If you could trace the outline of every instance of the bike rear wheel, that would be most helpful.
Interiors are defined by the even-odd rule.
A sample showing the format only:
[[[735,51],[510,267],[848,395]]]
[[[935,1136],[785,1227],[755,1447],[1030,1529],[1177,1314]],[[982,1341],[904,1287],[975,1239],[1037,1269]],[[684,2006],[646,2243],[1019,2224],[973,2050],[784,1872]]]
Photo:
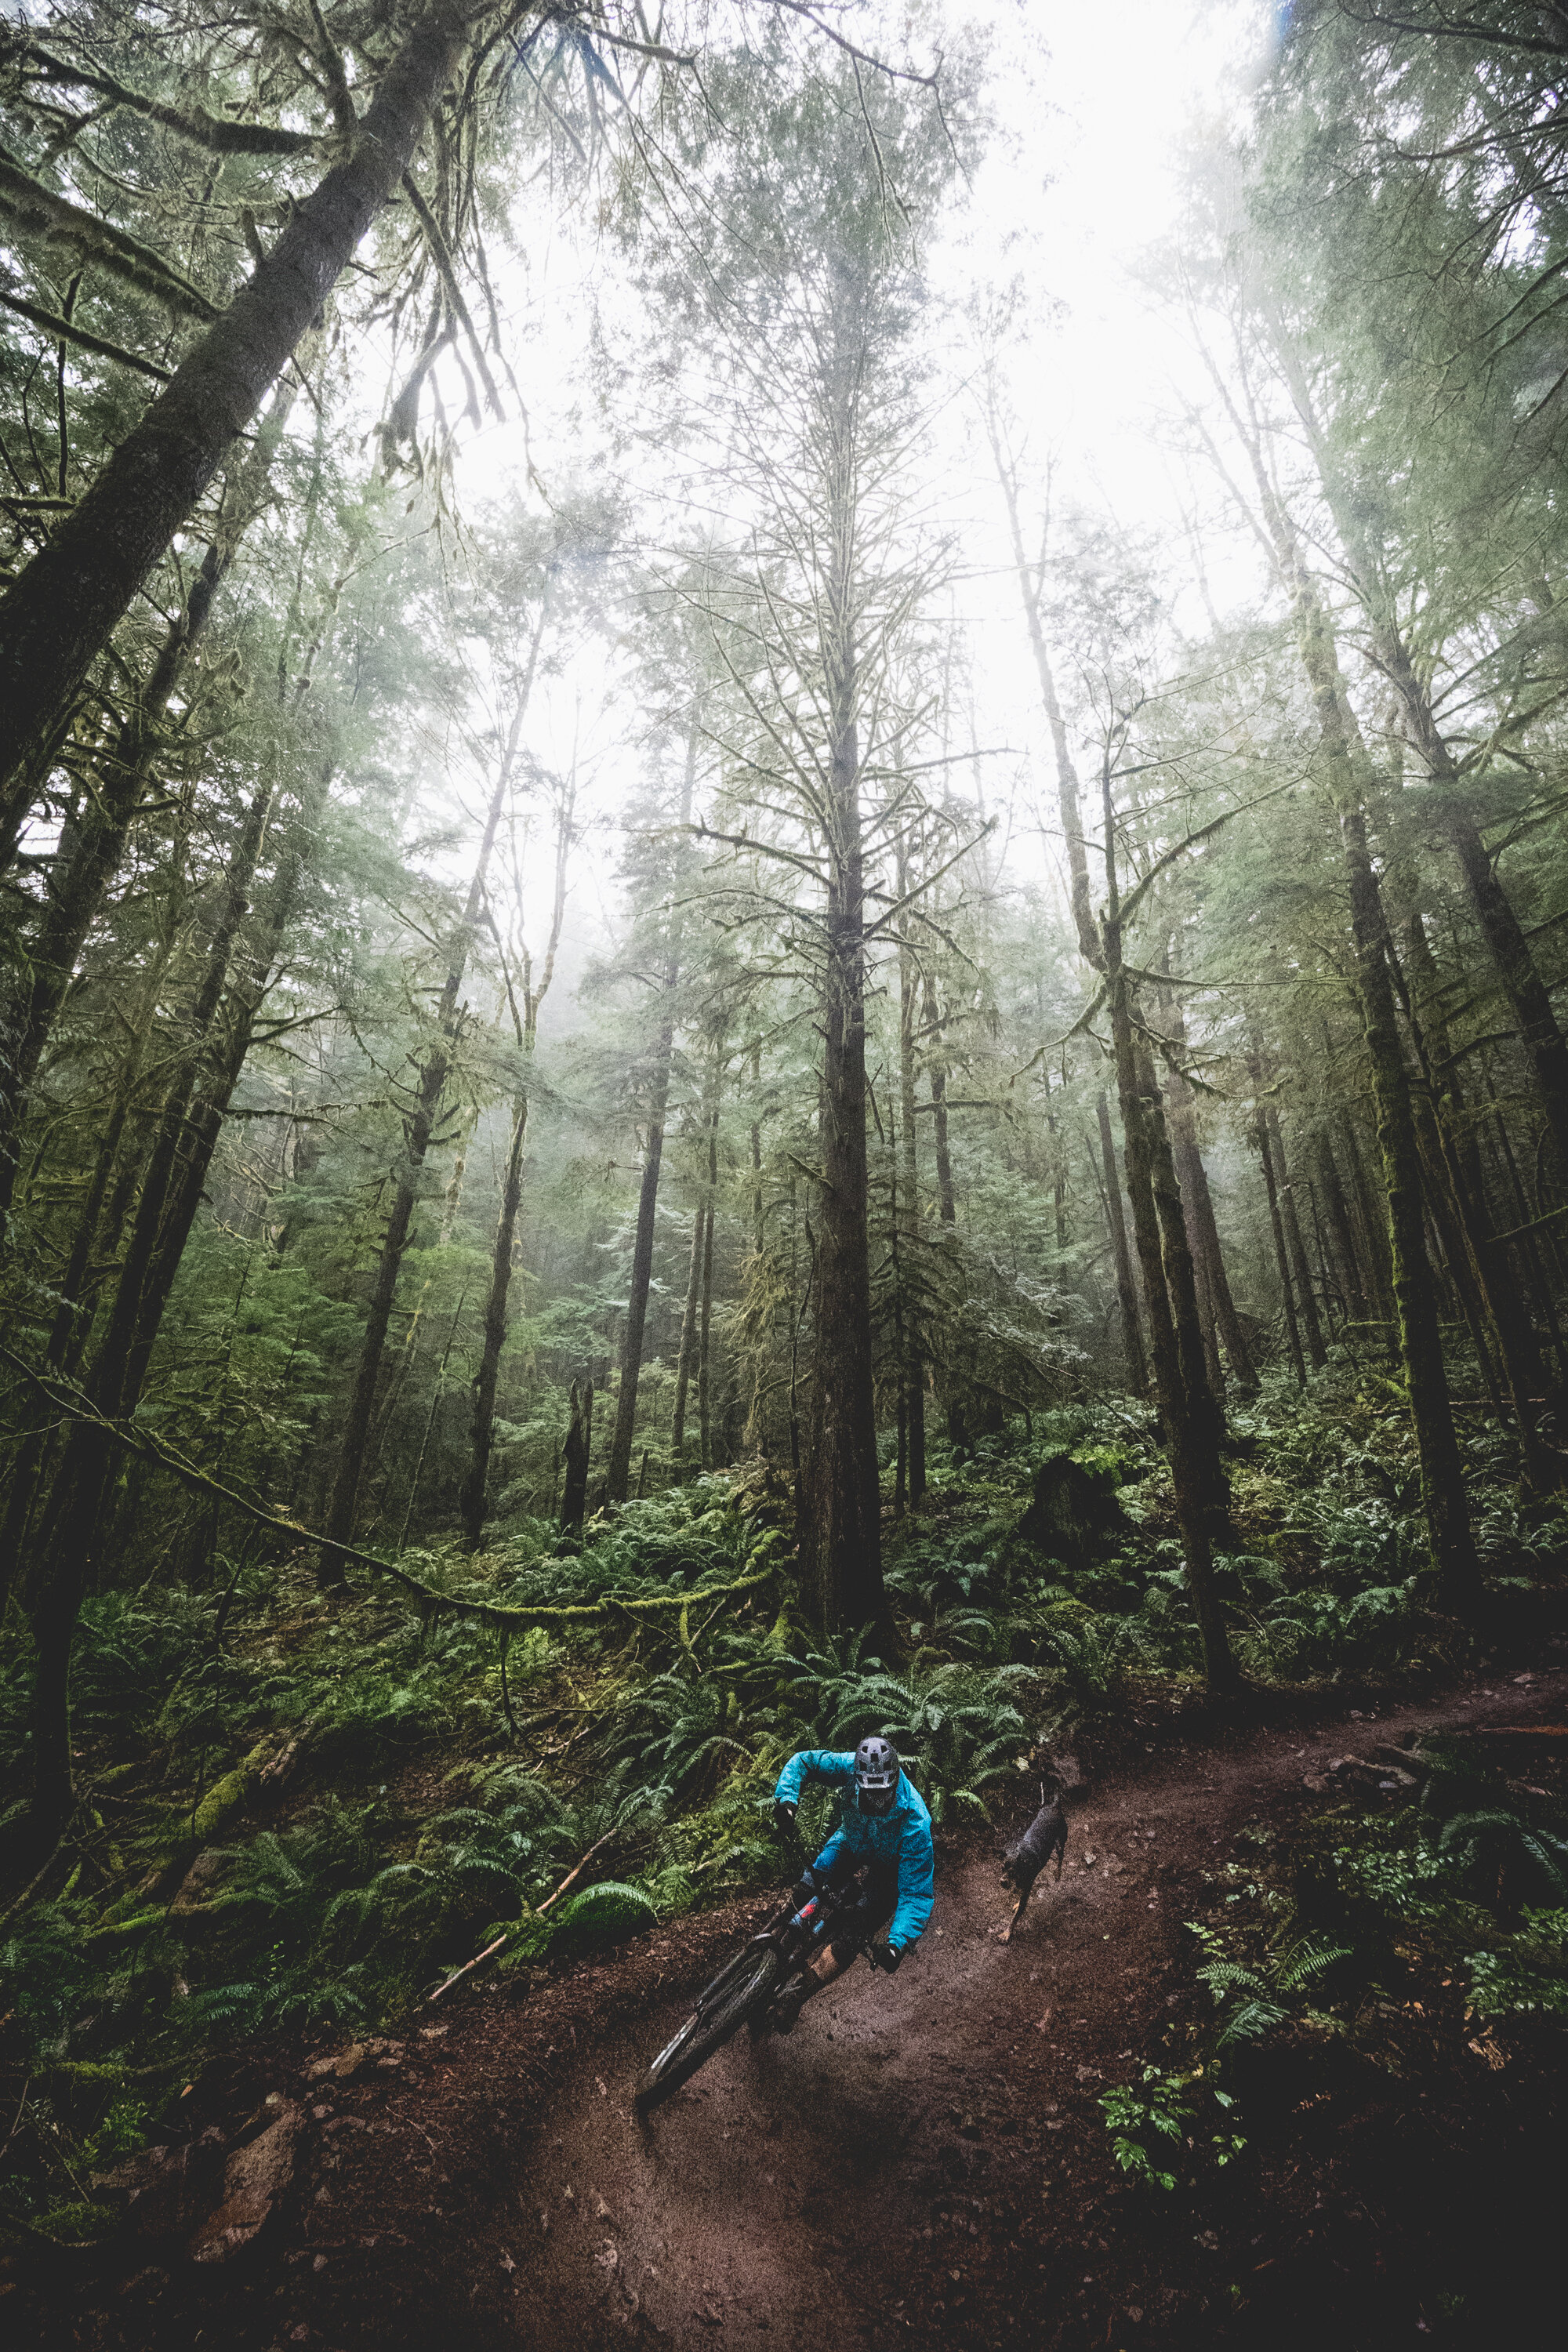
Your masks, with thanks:
[[[637,2084],[634,2102],[643,2113],[651,2110],[689,2080],[734,2033],[751,2012],[765,2005],[776,1989],[781,1967],[780,1954],[770,1943],[741,1956],[742,1965],[718,1980],[724,1987],[706,2010],[700,2009],[655,2058]]]

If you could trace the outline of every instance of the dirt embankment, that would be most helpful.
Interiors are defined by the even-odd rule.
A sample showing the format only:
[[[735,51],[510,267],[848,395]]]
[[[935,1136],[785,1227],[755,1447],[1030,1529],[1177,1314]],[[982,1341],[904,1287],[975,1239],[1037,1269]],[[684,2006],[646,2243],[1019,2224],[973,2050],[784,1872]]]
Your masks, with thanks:
[[[256,2236],[198,2265],[166,2232],[112,2270],[19,2284],[13,2310],[45,2344],[398,2347],[769,2346],[809,2340],[870,2348],[953,2344],[1122,2347],[1194,2343],[1387,2346],[1497,2342],[1510,2309],[1527,2315],[1555,2232],[1543,2203],[1556,2168],[1555,2084],[1479,2066],[1464,2094],[1384,2078],[1335,2112],[1312,2112],[1194,2199],[1135,2194],[1111,2167],[1097,2100],[1197,2000],[1184,1927],[1239,1832],[1262,1818],[1281,1828],[1319,1798],[1304,1785],[1349,1748],[1430,1727],[1563,1719],[1568,1677],[1556,1669],[1324,1727],[1245,1731],[1145,1756],[1107,1773],[1075,1813],[1062,1884],[1041,1885],[1013,1943],[996,1940],[1011,1907],[988,1840],[939,1854],[938,1906],[924,1945],[892,1980],[858,1967],[809,2009],[791,2039],[733,2044],[645,2126],[630,2113],[629,2083],[704,1976],[766,1906],[743,1905],[676,1926],[531,1994],[474,1993],[433,2032],[364,2053],[350,2074],[310,2073],[308,2053],[213,2074],[198,2088],[209,2166],[289,2115],[292,2165]]]

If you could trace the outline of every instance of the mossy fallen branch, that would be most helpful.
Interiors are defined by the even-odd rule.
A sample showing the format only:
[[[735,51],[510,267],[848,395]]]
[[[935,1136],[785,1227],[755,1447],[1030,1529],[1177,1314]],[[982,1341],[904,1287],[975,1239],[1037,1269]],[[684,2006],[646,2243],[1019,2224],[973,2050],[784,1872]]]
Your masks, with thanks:
[[[636,1617],[665,1610],[675,1610],[688,1622],[691,1604],[729,1598],[768,1583],[778,1571],[775,1560],[728,1582],[637,1598],[612,1594],[594,1602],[555,1605],[499,1603],[443,1592],[397,1563],[319,1534],[289,1517],[263,1507],[194,1465],[157,1433],[101,1415],[83,1392],[58,1378],[46,1378],[11,1348],[0,1343],[0,1360],[19,1372],[64,1416],[98,1428],[124,1449],[163,1468],[195,1490],[219,1499],[251,1521],[297,1543],[311,1547],[388,1578],[414,1597],[426,1621],[446,1615],[491,1626],[504,1635],[536,1626],[563,1626],[601,1622],[616,1613]]]

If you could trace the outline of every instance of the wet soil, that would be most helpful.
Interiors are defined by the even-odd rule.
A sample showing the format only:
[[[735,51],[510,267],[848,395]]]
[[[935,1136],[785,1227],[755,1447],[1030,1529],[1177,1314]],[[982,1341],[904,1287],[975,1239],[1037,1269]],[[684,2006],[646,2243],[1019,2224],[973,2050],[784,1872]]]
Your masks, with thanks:
[[[631,2113],[630,2085],[705,1978],[771,1906],[744,1903],[668,1927],[605,1959],[516,1991],[474,1990],[344,2083],[307,2073],[316,2052],[275,2052],[211,2070],[191,2095],[190,2139],[230,2147],[289,2100],[303,2107],[295,2177],[260,2235],[223,2264],[194,2266],[179,2245],[153,2239],[15,2278],[16,2343],[125,2347],[527,2347],[773,2346],[1135,2347],[1491,2345],[1537,2329],[1551,2275],[1562,2091],[1549,2042],[1509,2061],[1355,2071],[1286,2106],[1241,2161],[1197,2191],[1155,2196],[1125,2185],[1111,2162],[1098,2101],[1200,2004],[1184,1921],[1216,1901],[1213,1881],[1252,1823],[1286,1831],[1345,1752],[1430,1727],[1563,1720],[1568,1675],[1555,1668],[1335,1722],[1191,1734],[1100,1767],[1073,1816],[1064,1878],[1041,1884],[1013,1941],[997,1939],[1013,1906],[995,1864],[1002,1832],[940,1840],[933,1927],[894,1979],[858,1967],[811,2005],[788,2040],[736,2041],[646,2124]]]

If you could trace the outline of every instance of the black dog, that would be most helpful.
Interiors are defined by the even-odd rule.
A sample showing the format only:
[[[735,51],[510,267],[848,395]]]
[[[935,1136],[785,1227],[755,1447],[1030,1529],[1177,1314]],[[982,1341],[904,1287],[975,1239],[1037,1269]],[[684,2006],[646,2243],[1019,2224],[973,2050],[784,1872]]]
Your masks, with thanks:
[[[1064,1864],[1068,1829],[1060,1790],[1047,1798],[1042,1782],[1040,1810],[1020,1837],[1005,1851],[1002,1883],[1017,1890],[1019,1898],[1012,1921],[1001,1932],[999,1940],[1008,1941],[1023,1915],[1035,1883],[1054,1854],[1056,1858],[1056,1880],[1059,1882]]]

